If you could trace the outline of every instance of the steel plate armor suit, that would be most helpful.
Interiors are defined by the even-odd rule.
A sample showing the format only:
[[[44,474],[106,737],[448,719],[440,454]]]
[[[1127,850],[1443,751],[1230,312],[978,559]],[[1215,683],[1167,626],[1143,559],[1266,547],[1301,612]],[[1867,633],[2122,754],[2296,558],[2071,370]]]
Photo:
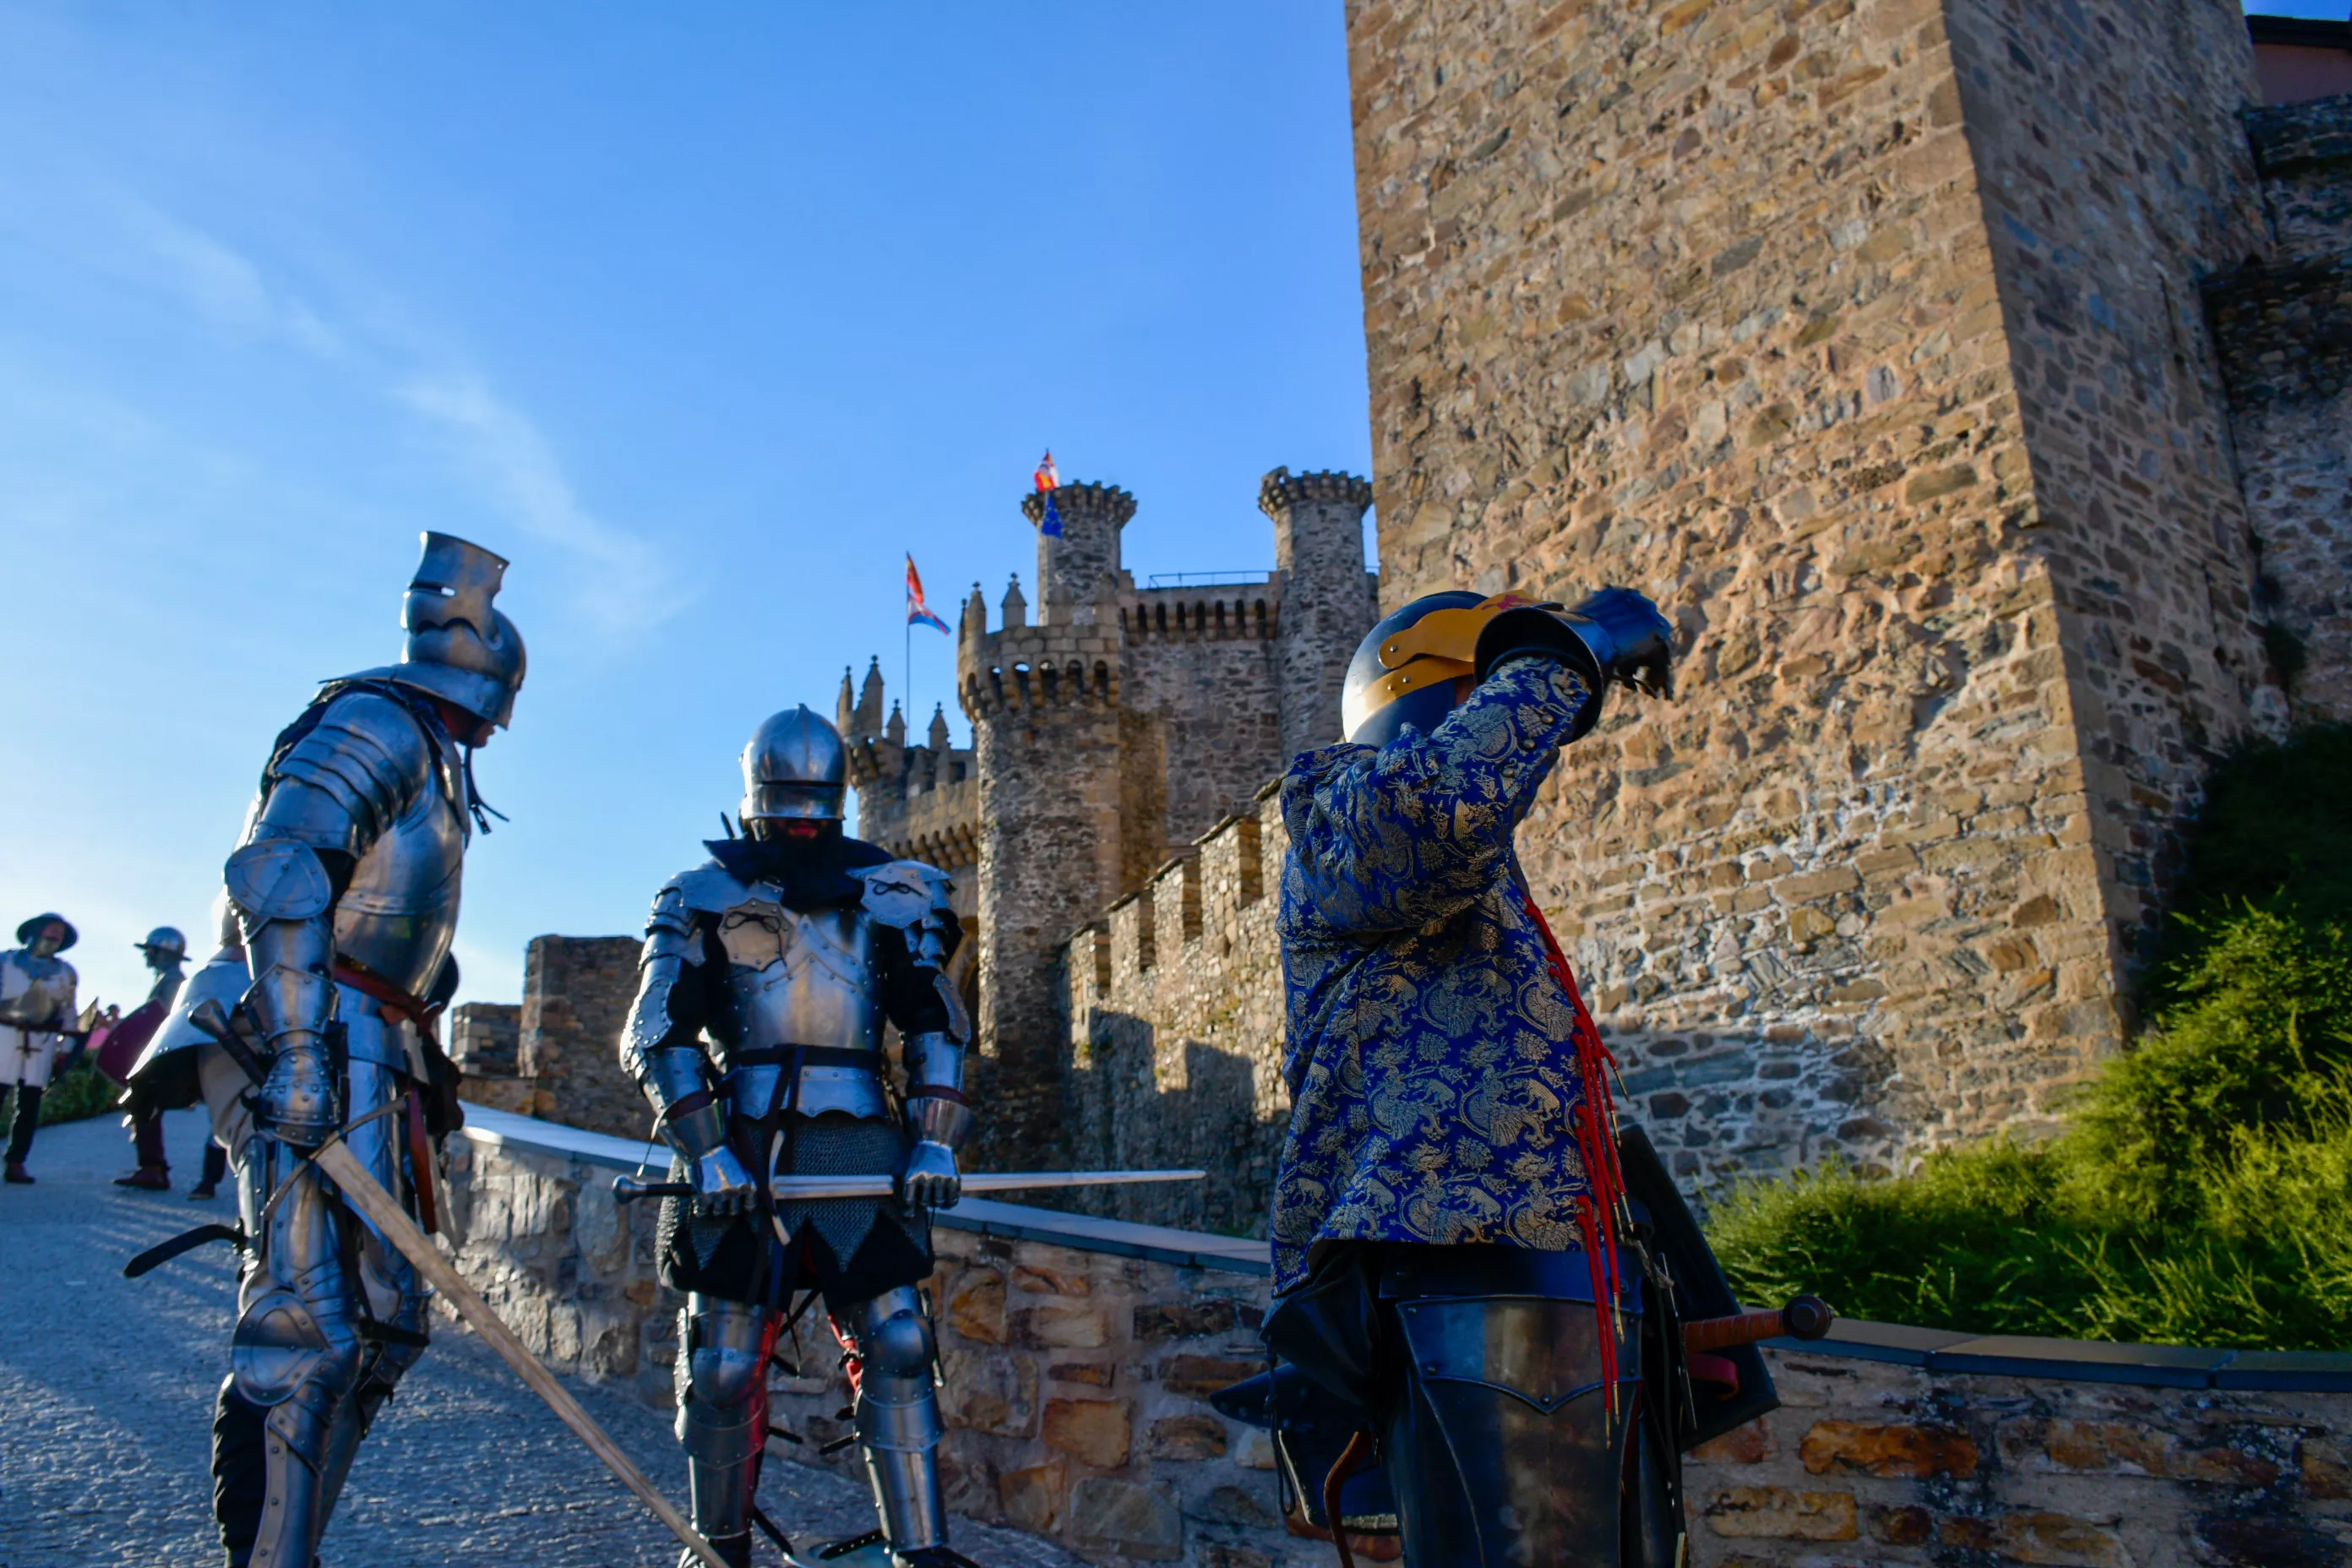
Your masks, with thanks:
[[[267,1068],[267,1081],[251,1095],[221,1047],[200,1047],[197,1074],[233,1162],[248,1250],[215,1432],[215,1499],[223,1542],[233,1568],[308,1568],[366,1426],[425,1344],[425,1292],[411,1266],[305,1162],[304,1153],[338,1131],[376,1179],[431,1227],[434,1141],[455,1122],[454,1079],[428,1029],[456,980],[449,954],[458,916],[461,867],[477,813],[469,752],[508,721],[525,668],[520,636],[493,604],[507,563],[464,540],[430,532],[404,606],[404,661],[331,681],[274,745],[239,847],[226,861],[224,879],[248,970],[234,1024]],[[223,964],[201,971],[150,1055],[166,1056],[186,1037],[185,1011],[215,989]]]
[[[638,992],[620,1046],[624,1063],[642,1086],[674,1155],[673,1173],[697,1193],[664,1205],[660,1274],[688,1295],[678,1334],[677,1430],[688,1459],[694,1523],[729,1560],[746,1563],[766,1430],[767,1365],[793,1294],[816,1289],[852,1359],[856,1432],[864,1447],[884,1535],[899,1563],[950,1563],[935,1454],[942,1431],[934,1384],[934,1335],[918,1284],[932,1270],[927,1209],[954,1204],[961,1189],[954,1153],[973,1121],[961,1092],[970,1022],[944,969],[961,934],[944,873],[841,836],[845,753],[832,726],[803,706],[765,721],[743,753],[745,837],[709,843],[714,858],[662,887],[649,916]],[[768,1183],[772,1173],[892,1173],[904,1198],[778,1202]],[[907,1079],[902,1110],[883,1054],[885,1019],[900,1030]]]

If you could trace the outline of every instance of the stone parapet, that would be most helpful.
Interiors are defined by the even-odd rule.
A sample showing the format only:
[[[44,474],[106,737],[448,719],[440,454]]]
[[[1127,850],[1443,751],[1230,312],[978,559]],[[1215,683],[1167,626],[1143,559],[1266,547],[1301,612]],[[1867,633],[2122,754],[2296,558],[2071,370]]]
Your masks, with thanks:
[[[966,712],[975,719],[1004,712],[1078,706],[1113,706],[1118,702],[1120,634],[1115,623],[1011,626],[967,637],[959,653],[959,696]]]
[[[1827,1564],[2041,1564],[2060,1568],[2337,1563],[2352,1517],[2352,1359],[1996,1338],[1843,1321],[1824,1342],[1765,1346],[1782,1407],[1688,1457],[1691,1563],[1701,1568],[1815,1568]],[[970,1199],[938,1220],[939,1268],[926,1288],[941,1343],[947,1497],[956,1512],[1050,1538],[1104,1568],[1176,1563],[1197,1568],[1329,1568],[1331,1547],[1289,1534],[1265,1435],[1220,1417],[1205,1397],[1264,1365],[1255,1332],[1269,1300],[1264,1244]],[[670,1403],[678,1299],[654,1279],[653,1206],[614,1205],[610,1178],[667,1156],[644,1144],[487,1111],[447,1145],[449,1221],[441,1244],[529,1347],[562,1372],[624,1383],[657,1407]],[[794,1366],[771,1372],[772,1419],[802,1441],[773,1440],[769,1455],[857,1473],[854,1449],[824,1458],[818,1447],[844,1436],[847,1389],[821,1322],[803,1322]],[[656,1483],[678,1495],[684,1462],[650,1466]],[[443,1306],[436,1332],[457,1329]]]
[[[1070,940],[1063,962],[1069,1061],[1065,1094],[1075,1158],[1105,1167],[1200,1167],[1211,1173],[1202,1183],[1073,1192],[1073,1207],[1127,1219],[1261,1237],[1289,1108],[1281,1069],[1284,1011],[1273,896],[1287,837],[1270,786]]]
[[[520,1072],[533,1080],[532,1114],[577,1127],[622,1136],[641,1132],[648,1124],[649,1110],[639,1089],[619,1063],[619,1042],[637,985],[638,937],[539,937],[527,946],[519,1048]]]
[[[1280,634],[1280,578],[1264,582],[1204,588],[1147,589],[1122,595],[1117,605],[1118,624],[1129,646],[1173,641],[1236,640],[1270,641]]]

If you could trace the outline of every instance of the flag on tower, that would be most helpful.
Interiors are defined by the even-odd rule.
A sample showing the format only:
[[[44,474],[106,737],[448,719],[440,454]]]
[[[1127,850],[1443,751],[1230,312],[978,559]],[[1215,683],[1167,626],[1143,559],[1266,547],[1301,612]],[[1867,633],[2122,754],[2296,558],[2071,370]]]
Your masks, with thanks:
[[[945,634],[951,630],[942,619],[928,608],[923,587],[916,564],[909,552],[907,557],[906,579],[907,597],[907,623],[908,626],[919,624],[931,626]]]
[[[1057,469],[1048,448],[1033,477],[1036,492],[1045,500],[1039,527],[1043,536],[1062,537],[1063,530],[1054,494],[1060,485]]]

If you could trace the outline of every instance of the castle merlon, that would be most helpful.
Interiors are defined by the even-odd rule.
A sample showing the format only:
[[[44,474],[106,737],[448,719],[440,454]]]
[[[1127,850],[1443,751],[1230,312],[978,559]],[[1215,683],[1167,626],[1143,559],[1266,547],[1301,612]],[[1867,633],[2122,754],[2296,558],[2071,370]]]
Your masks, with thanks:
[[[1202,972],[1234,961],[1237,941],[1248,948],[1256,939],[1244,939],[1239,923],[1255,910],[1265,916],[1265,952],[1244,955],[1246,963],[1279,964],[1271,942],[1271,910],[1265,908],[1267,845],[1277,861],[1288,844],[1276,798],[1279,778],[1268,782],[1248,810],[1226,816],[1181,852],[1160,864],[1147,881],[1108,904],[1097,917],[1069,933],[1061,944],[1067,974],[1074,988],[1091,978],[1091,990],[1072,992],[1072,1027],[1083,1028],[1085,1005],[1111,1005],[1159,1016],[1141,991],[1157,988],[1161,973],[1169,984],[1188,984]]]
[[[1271,518],[1300,504],[1353,506],[1360,513],[1373,503],[1373,488],[1370,480],[1338,470],[1318,470],[1293,476],[1286,468],[1278,467],[1263,477],[1257,504]]]

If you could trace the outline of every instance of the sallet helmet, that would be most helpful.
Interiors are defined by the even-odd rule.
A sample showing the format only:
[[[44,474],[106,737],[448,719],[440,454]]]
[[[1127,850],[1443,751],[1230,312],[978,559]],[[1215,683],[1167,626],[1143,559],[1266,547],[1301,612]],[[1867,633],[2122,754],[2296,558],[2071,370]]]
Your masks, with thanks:
[[[160,926],[151,931],[137,947],[151,957],[164,963],[176,963],[184,959],[187,947],[186,937],[178,929],[168,926]]]
[[[846,752],[836,729],[803,705],[773,715],[760,724],[741,755],[745,791],[740,815],[745,821],[773,818],[840,821],[845,812]]]
[[[493,606],[508,561],[456,536],[428,531],[423,535],[423,554],[404,598],[401,625],[407,635],[400,664],[361,672],[362,677],[390,680],[421,689],[505,729],[509,723],[514,698],[523,683],[527,661],[523,642],[510,620]]]
[[[1448,591],[1420,596],[1383,617],[1365,635],[1349,666],[1341,695],[1343,732],[1349,742],[1378,747],[1394,739],[1408,723],[1425,733],[1442,721],[1454,704],[1454,680],[1473,671],[1470,664],[1448,659],[1418,658],[1392,670],[1382,661],[1382,646],[1436,610],[1475,608],[1486,602],[1486,596],[1470,591]]]
[[[1671,695],[1670,626],[1650,601],[1629,590],[1609,587],[1571,608],[1508,592],[1486,597],[1466,591],[1442,592],[1417,598],[1378,622],[1360,644],[1349,667],[1342,692],[1343,722],[1349,742],[1378,747],[1392,740],[1409,724],[1426,733],[1455,705],[1456,682],[1480,679],[1500,661],[1523,652],[1538,652],[1564,659],[1580,673],[1591,697],[1573,720],[1568,740],[1580,738],[1598,722],[1608,682],[1618,679],[1659,695]]]

